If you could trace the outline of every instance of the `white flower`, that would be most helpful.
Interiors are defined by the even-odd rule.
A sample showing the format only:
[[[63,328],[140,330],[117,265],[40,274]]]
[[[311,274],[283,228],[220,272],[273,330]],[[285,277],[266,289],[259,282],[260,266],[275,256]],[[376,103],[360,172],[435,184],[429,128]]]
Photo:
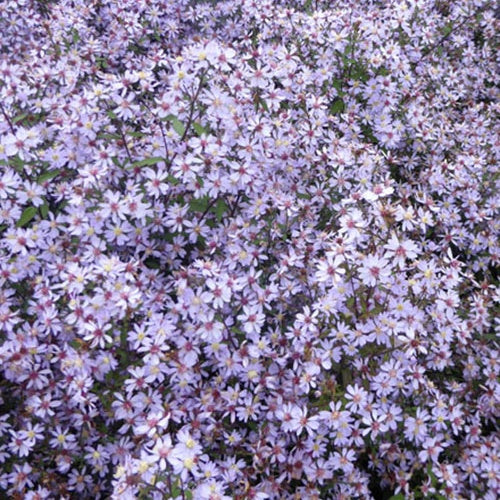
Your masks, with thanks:
[[[343,257],[339,255],[327,255],[325,260],[320,261],[317,266],[317,270],[315,276],[318,282],[331,282],[335,283],[339,282],[341,278],[345,273],[345,268],[340,267],[344,261]]]
[[[380,258],[374,255],[368,255],[363,261],[359,273],[361,279],[365,285],[374,286],[380,283],[384,283],[388,281],[388,278],[391,274],[391,268],[388,261],[384,258]]]

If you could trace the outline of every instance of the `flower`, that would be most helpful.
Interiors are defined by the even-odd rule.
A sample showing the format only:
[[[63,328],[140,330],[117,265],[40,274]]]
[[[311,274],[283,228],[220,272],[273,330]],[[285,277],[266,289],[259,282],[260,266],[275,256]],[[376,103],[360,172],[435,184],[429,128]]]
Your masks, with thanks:
[[[9,449],[20,457],[24,457],[29,455],[33,449],[35,444],[35,441],[24,434],[11,430],[10,429],[11,439],[9,445]]]
[[[172,441],[169,435],[167,435],[162,437],[155,440],[154,445],[151,451],[152,456],[155,462],[158,462],[159,469],[163,471],[167,469],[168,459],[173,449]]]
[[[362,418],[362,423],[368,427],[362,430],[362,434],[366,436],[369,434],[372,439],[376,438],[379,434],[387,431],[388,427],[386,423],[386,416],[379,414],[375,409]]]
[[[314,416],[307,417],[307,408],[300,408],[295,406],[291,410],[290,430],[295,432],[299,434],[305,429],[309,435],[314,435],[317,430],[319,426],[318,416],[314,415]]]
[[[162,430],[166,429],[170,419],[170,414],[163,412],[151,412],[143,417],[138,419],[135,428],[134,426],[134,431],[136,435],[146,435],[151,438]]]
[[[231,297],[231,289],[224,284],[217,281],[213,279],[209,278],[206,283],[209,290],[207,297],[207,300],[217,309],[222,308],[224,304],[230,301]]]
[[[346,404],[346,409],[355,412],[364,407],[367,401],[368,394],[365,390],[361,388],[356,384],[354,386],[350,385],[347,386],[345,396],[348,401]]]
[[[440,452],[444,450],[440,445],[440,440],[436,437],[429,437],[422,443],[423,450],[419,452],[418,456],[420,461],[424,464],[430,458],[434,463],[438,463],[438,459]]]
[[[318,262],[317,269],[315,276],[318,282],[329,282],[338,283],[343,275],[345,274],[345,269],[340,266],[344,263],[344,258],[339,255],[335,255],[327,254],[326,260]]]
[[[251,305],[247,306],[243,306],[243,313],[236,318],[241,321],[244,331],[251,336],[258,335],[265,321],[265,316],[262,312],[260,305]]]
[[[420,339],[416,335],[416,331],[412,328],[408,328],[404,335],[398,335],[398,340],[402,343],[407,355],[411,357],[418,353],[427,354],[427,350],[425,346]]]
[[[405,423],[405,427],[404,434],[407,439],[415,442],[419,444],[423,443],[427,438],[428,427],[426,423],[429,419],[428,413],[420,408],[418,408],[415,417],[407,416],[404,421]]]
[[[416,244],[412,241],[408,240],[401,242],[399,240],[395,234],[393,234],[388,242],[384,247],[387,251],[385,254],[386,258],[396,263],[401,270],[406,263],[406,259],[412,260],[416,258],[419,253],[420,253]]]
[[[382,284],[387,283],[392,273],[392,270],[387,259],[378,257],[375,255],[368,255],[363,260],[359,272],[359,276],[363,283],[368,286],[375,286],[378,284]]]

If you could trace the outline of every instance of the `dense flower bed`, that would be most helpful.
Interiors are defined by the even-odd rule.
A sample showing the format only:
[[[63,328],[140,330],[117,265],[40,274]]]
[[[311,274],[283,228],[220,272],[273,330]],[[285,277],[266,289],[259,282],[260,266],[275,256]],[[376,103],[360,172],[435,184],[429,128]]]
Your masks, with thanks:
[[[498,89],[495,3],[483,0],[293,1],[249,0],[204,2],[189,0],[4,0],[0,10],[0,496],[17,499],[66,498],[164,499],[371,498],[497,499],[499,495],[499,358],[494,307],[498,307]]]

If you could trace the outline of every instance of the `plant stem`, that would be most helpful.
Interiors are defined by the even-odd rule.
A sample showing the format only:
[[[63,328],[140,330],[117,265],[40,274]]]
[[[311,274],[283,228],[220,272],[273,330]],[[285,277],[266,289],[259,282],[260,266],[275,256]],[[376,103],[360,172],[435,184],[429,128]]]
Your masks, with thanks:
[[[10,118],[4,108],[3,104],[0,103],[0,108],[5,119],[8,124],[12,134],[15,135],[16,135],[15,127],[14,126]]]

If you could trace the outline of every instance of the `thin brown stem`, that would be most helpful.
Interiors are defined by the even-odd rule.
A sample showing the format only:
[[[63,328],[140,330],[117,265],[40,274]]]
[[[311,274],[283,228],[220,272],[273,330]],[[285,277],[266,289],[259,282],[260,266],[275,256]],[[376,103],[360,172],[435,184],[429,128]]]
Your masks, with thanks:
[[[15,135],[16,135],[16,131],[14,126],[9,116],[5,110],[4,106],[0,102],[0,108],[5,119],[7,123],[8,124],[12,134]]]

